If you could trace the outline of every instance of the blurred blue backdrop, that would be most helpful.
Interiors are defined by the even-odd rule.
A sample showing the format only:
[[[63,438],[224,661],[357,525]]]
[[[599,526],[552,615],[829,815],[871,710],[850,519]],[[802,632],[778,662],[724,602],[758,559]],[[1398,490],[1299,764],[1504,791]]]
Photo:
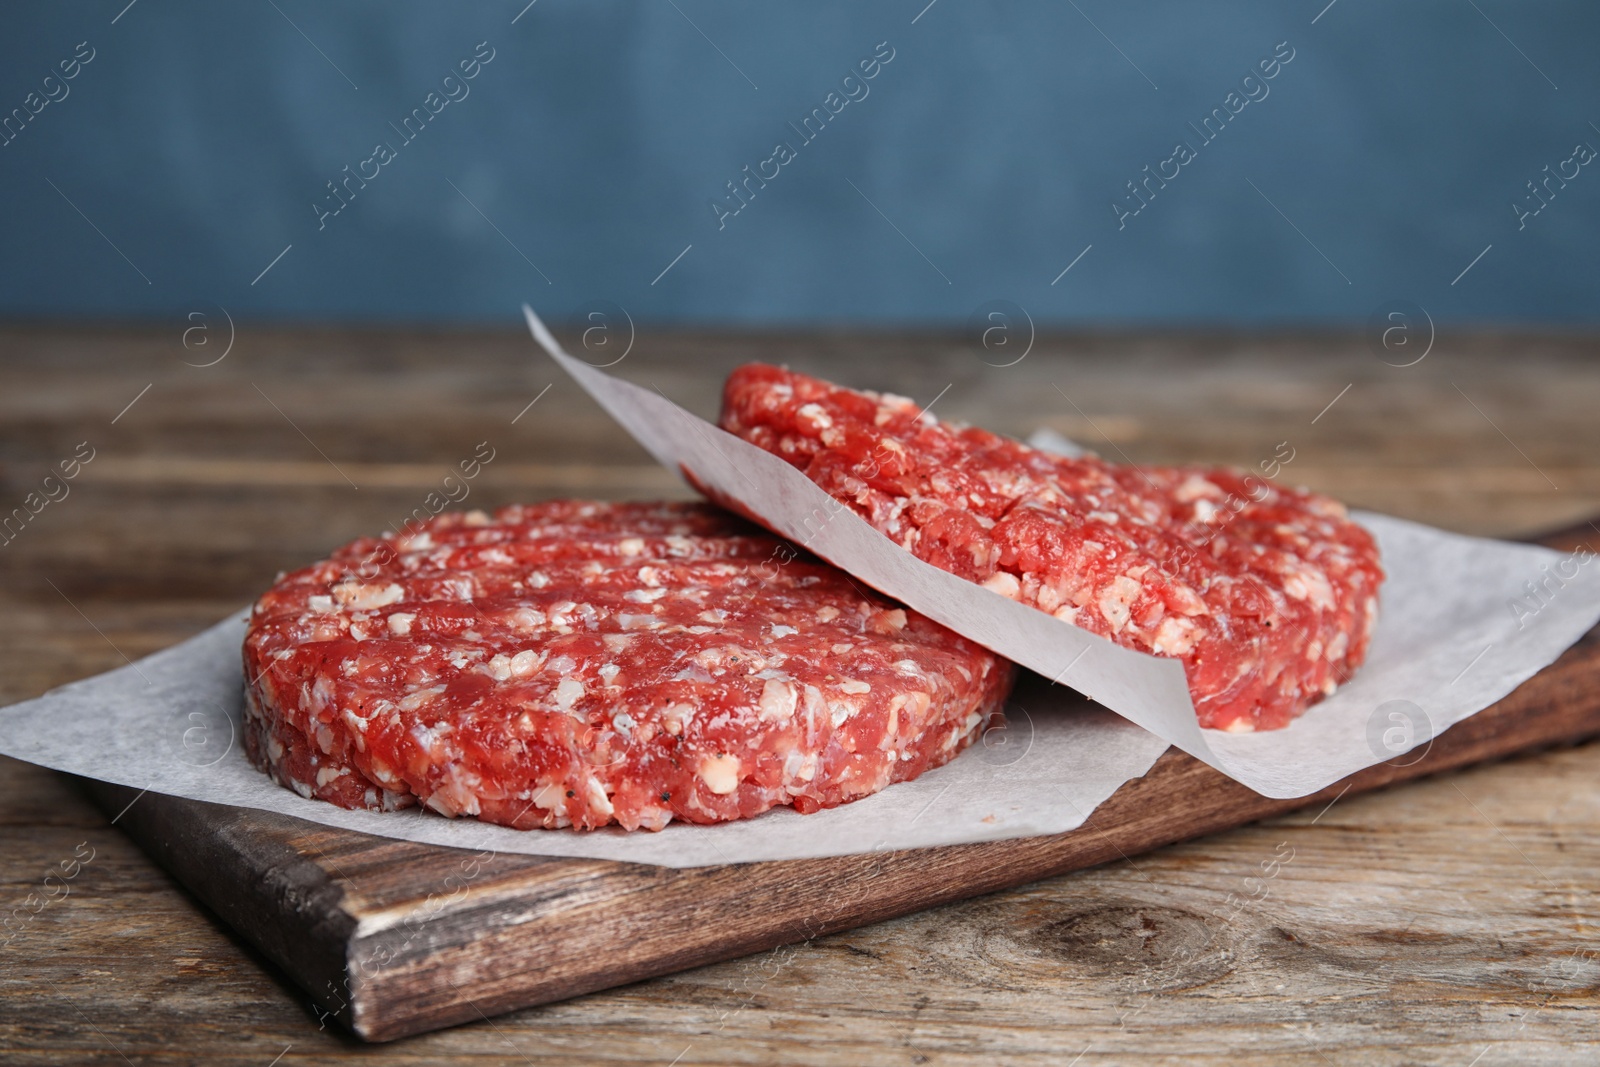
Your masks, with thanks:
[[[643,321],[759,324],[962,321],[985,300],[1010,299],[1051,323],[1359,324],[1385,300],[1418,300],[1444,322],[1595,322],[1600,169],[1579,158],[1600,144],[1600,12],[1592,3],[1489,0],[1077,3],[897,0],[753,5],[724,0],[508,0],[485,3],[99,0],[10,7],[0,51],[0,186],[6,195],[0,315],[164,318],[208,300],[248,318],[507,322],[525,298],[558,319],[609,300]],[[742,210],[727,186],[748,168],[771,179],[750,182]]]

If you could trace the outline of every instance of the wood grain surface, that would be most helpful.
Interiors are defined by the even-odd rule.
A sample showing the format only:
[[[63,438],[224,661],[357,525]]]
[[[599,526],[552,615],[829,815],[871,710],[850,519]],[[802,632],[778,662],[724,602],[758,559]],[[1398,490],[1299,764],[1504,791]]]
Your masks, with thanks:
[[[12,1060],[297,1062],[344,1054],[423,1062],[443,1057],[524,1062],[1072,1062],[1398,1062],[1575,1062],[1595,1058],[1600,957],[1593,922],[1598,756],[1587,746],[1427,780],[978,899],[725,963],[373,1049],[319,1026],[304,996],[185,896],[58,777],[10,762],[0,780],[1,894],[42,903],[5,947],[0,1043]],[[276,572],[407,513],[478,440],[494,442],[498,456],[474,486],[475,504],[576,493],[613,497],[682,493],[514,336],[242,332],[235,353],[212,369],[182,366],[181,321],[168,332],[14,330],[0,334],[3,490],[19,500],[83,439],[98,449],[66,500],[50,505],[1,553],[3,698],[16,700],[183,638],[246,600]],[[1354,339],[1173,337],[1043,339],[1022,365],[996,370],[951,338],[644,336],[621,370],[706,413],[727,367],[756,356],[928,400],[948,386],[940,411],[1016,433],[1042,423],[1143,463],[1197,458],[1252,463],[1286,439],[1297,450],[1290,477],[1360,504],[1463,529],[1512,535],[1600,511],[1592,342],[1559,338],[1451,338],[1417,368],[1386,368]],[[1278,859],[1262,895],[1261,863]]]
[[[1599,629],[1505,699],[1423,746],[1301,798],[1274,800],[1259,795],[1184,754],[1170,750],[1145,777],[1124,785],[1077,830],[1064,834],[941,848],[679,870],[637,864],[500,855],[393,841],[245,809],[191,801],[88,780],[80,783],[144,850],[306,991],[319,1004],[318,1022],[333,1018],[365,1039],[385,1041],[795,943],[1066,872],[1137,856],[1158,847],[1303,808],[1326,809],[1347,796],[1531,750],[1581,742],[1600,735],[1600,634]],[[1225,905],[1224,915],[1261,901],[1294,850],[1289,845],[1263,861]],[[1565,548],[1572,536],[1550,539]]]

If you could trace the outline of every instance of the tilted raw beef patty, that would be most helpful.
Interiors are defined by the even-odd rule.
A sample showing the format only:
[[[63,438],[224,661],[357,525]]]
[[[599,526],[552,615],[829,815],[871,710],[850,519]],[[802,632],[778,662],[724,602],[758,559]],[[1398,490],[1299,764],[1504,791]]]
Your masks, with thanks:
[[[980,429],[943,424],[905,398],[854,391],[773,366],[754,364],[736,370],[725,384],[722,427],[788,461],[894,541],[929,563],[1136,650],[1182,659],[1201,726],[1239,731],[1282,727],[1341,683],[1365,658],[1383,576],[1374,539],[1336,501],[1243,471],[1205,467],[1141,468],[1046,453]]]
[[[568,501],[438,517],[395,538],[357,540],[325,561],[281,579],[255,606],[243,648],[247,684],[247,752],[285,786],[346,807],[391,809],[415,804],[515,827],[660,828],[675,818],[701,824],[749,817],[781,804],[810,812],[864,796],[952,759],[999,710],[1014,672],[1006,661],[922,617],[858,589],[847,576],[721,510],[698,504],[609,504]]]

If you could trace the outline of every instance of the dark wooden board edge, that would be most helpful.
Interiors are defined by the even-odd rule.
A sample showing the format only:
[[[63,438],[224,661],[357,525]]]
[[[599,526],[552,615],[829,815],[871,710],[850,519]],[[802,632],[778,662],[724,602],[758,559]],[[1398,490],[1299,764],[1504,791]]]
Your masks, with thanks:
[[[868,855],[682,870],[613,862],[494,856],[378,838],[261,812],[150,794],[124,813],[118,824],[194,894],[292,976],[330,1014],[367,1041],[386,1041],[800,941],[1098,864],[1362,792],[1528,751],[1600,737],[1600,627],[1511,694],[1436,738],[1425,752],[1368,768],[1311,796],[1280,801],[1262,796],[1173,749],[1146,776],[1124,785],[1078,829],[1062,835]],[[131,789],[82,779],[83,787],[109,812],[121,812],[137,794]],[[1584,524],[1538,540],[1567,549],[1594,532]]]

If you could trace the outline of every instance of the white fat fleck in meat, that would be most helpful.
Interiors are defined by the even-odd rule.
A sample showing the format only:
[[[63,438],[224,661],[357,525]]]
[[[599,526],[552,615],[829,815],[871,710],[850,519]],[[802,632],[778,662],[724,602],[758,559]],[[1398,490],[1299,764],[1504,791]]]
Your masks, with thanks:
[[[415,619],[415,615],[411,613],[399,612],[389,616],[387,622],[388,628],[391,634],[397,637],[408,636],[411,632],[412,625]]]
[[[349,609],[365,611],[374,610],[401,601],[404,596],[404,589],[397,583],[380,584],[355,581],[345,581],[334,587],[333,594],[340,603]]]
[[[768,659],[749,649],[731,645],[704,649],[692,656],[692,664],[714,673],[721,673],[730,670],[738,674],[758,673],[768,668]]]
[[[637,603],[652,603],[661,599],[667,592],[666,588],[657,587],[655,588],[631,590],[625,594],[625,599]]]
[[[447,816],[476,815],[480,812],[479,799],[477,793],[480,782],[478,776],[458,764],[451,763],[444,766],[441,780],[435,790],[424,802],[427,806]]]
[[[765,721],[779,720],[786,721],[792,717],[798,702],[798,695],[791,682],[769,678],[764,684],[758,705],[760,720]]]
[[[712,673],[699,664],[692,662],[679,670],[673,677],[672,681],[689,681],[709,683],[716,680]]]
[[[1297,600],[1309,600],[1313,606],[1327,611],[1337,606],[1332,586],[1320,569],[1302,564],[1289,566],[1284,572],[1283,592]]]
[[[693,554],[693,542],[687,537],[680,535],[669,535],[665,540],[669,553],[674,556],[685,557]]]
[[[895,695],[890,702],[890,713],[885,740],[882,744],[887,745],[894,741],[899,727],[901,710],[906,710],[909,714],[907,719],[914,724],[924,721],[931,703],[930,694],[923,692],[908,692]]]
[[[554,690],[554,700],[558,708],[564,712],[570,712],[574,704],[585,695],[586,690],[582,683],[573,677],[563,677]]]
[[[319,788],[323,788],[339,777],[349,773],[349,768],[337,768],[330,766],[323,766],[317,769],[316,783]]]
[[[810,420],[818,431],[833,427],[833,420],[827,414],[821,406],[815,403],[808,403],[798,408],[797,415]]]
[[[509,666],[512,674],[519,678],[529,678],[542,668],[545,655],[530,649],[520,651],[511,657]]]
[[[1201,499],[1194,502],[1194,516],[1197,521],[1203,523],[1210,523],[1220,510],[1210,499]]]
[[[318,613],[330,613],[337,610],[333,598],[327,595],[313,595],[308,598],[307,605],[308,610]]]
[[[1168,596],[1176,602],[1176,609],[1184,615],[1191,616],[1206,615],[1210,613],[1208,607],[1191,588],[1180,583],[1174,583],[1168,587]]]
[[[619,613],[616,617],[618,624],[625,630],[650,630],[658,628],[661,624],[656,616],[641,614],[627,614]]]
[[[868,683],[855,679],[846,679],[839,682],[839,687],[843,692],[854,695],[863,695],[871,692],[871,687]]]
[[[487,672],[496,681],[507,681],[511,676],[511,658],[501,653],[495,655],[486,665]]]
[[[445,754],[441,740],[453,731],[450,722],[441,722],[433,726],[427,726],[420,723],[413,724],[411,732],[412,738],[422,750],[437,758]]]
[[[398,702],[398,708],[407,713],[414,712],[430,703],[446,691],[446,685],[438,685],[413,692],[407,695]]]
[[[822,622],[830,622],[839,617],[840,612],[838,608],[831,605],[825,605],[817,610],[816,615],[817,619]]]
[[[627,712],[617,712],[612,719],[612,726],[625,737],[629,737],[637,722]]]
[[[548,782],[535,792],[530,799],[537,807],[557,815],[565,815],[567,799],[564,786],[555,782]]]
[[[638,537],[629,537],[621,539],[618,543],[618,550],[621,555],[629,557],[641,555],[645,550],[645,543],[643,539]]]
[[[307,702],[311,711],[319,711],[330,706],[334,700],[336,694],[335,683],[326,676],[317,676],[310,689]]]
[[[718,795],[726,795],[735,791],[738,787],[741,765],[738,758],[729,753],[702,758],[697,773],[711,793]]]
[[[1175,499],[1187,504],[1204,498],[1221,499],[1226,495],[1218,486],[1198,474],[1190,474],[1174,492]]]
[[[1130,605],[1139,594],[1142,588],[1139,582],[1125,576],[1119,576],[1111,582],[1102,590],[1098,600],[1098,606],[1102,616],[1110,626],[1113,633],[1120,632],[1127,623],[1130,616]]]
[[[599,668],[597,673],[599,674],[603,682],[608,686],[612,685],[615,678],[620,672],[620,668],[617,664],[611,663],[606,663]]]
[[[1158,654],[1173,656],[1183,656],[1192,649],[1199,639],[1200,631],[1196,625],[1181,617],[1169,616],[1161,621],[1151,646],[1152,651]]]
[[[830,646],[830,651],[835,655],[842,656],[851,652],[854,646],[848,643],[836,643]]]
[[[801,704],[805,727],[809,730],[815,727],[825,716],[827,709],[827,703],[819,687],[809,684],[804,686]]]
[[[584,795],[592,812],[596,815],[607,819],[612,815],[614,810],[603,785],[598,778],[588,777],[584,785]]]
[[[674,736],[680,736],[685,723],[694,716],[695,707],[686,703],[677,703],[668,706],[662,713],[661,717],[663,727],[668,734]]]
[[[534,608],[524,606],[517,609],[508,616],[507,623],[511,628],[524,633],[536,632],[544,627],[548,621],[544,613]]]
[[[771,626],[772,637],[779,638],[800,633],[798,629],[794,627],[786,625],[774,623]]]
[[[1005,571],[998,571],[982,583],[983,587],[1013,600],[1018,599],[1021,591],[1021,584],[1015,576]]]
[[[380,785],[399,787],[401,784],[385,761],[380,758],[373,756],[369,761],[371,775]]]
[[[799,748],[792,748],[786,756],[783,767],[783,777],[788,782],[809,782],[814,778],[817,760],[816,754],[806,752]]]
[[[366,744],[364,730],[370,720],[362,718],[348,708],[343,710],[341,716],[350,729],[353,742],[357,751],[366,752]]]
[[[1052,613],[1064,602],[1065,594],[1059,585],[1040,582],[1037,577],[1029,575],[1023,587],[1023,598],[1030,598],[1042,610],[1048,613]]]
[[[575,620],[573,614],[579,612],[579,606],[577,602],[568,600],[552,605],[549,612],[549,620],[552,625],[563,632],[570,632],[571,625]]]
[[[891,610],[879,611],[873,616],[871,624],[873,629],[881,633],[887,633],[904,629],[907,623],[907,616],[903,609],[896,608]]]

